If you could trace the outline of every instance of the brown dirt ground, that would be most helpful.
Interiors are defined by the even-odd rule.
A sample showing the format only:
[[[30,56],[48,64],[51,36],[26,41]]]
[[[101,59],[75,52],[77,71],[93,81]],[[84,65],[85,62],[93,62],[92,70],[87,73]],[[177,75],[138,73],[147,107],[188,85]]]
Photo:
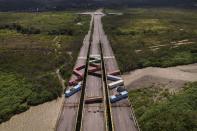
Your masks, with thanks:
[[[148,87],[153,86],[160,86],[169,88],[173,90],[177,90],[181,87],[183,87],[186,82],[190,82],[197,81],[197,64],[190,64],[192,65],[187,65],[174,67],[164,68],[160,68],[150,67],[142,69],[135,70],[123,75],[123,79],[125,80],[125,86],[129,89],[127,90],[132,90],[138,88]],[[23,113],[14,116],[8,121],[1,124],[0,125],[0,131],[47,131],[53,131],[61,108],[62,102],[64,100],[63,98],[59,98],[59,99],[49,102],[33,107],[32,107],[27,111]]]
[[[168,88],[172,90],[176,90],[182,87],[188,82],[192,82],[197,81],[197,62],[196,64],[192,64],[188,65],[180,66],[165,68],[150,67],[142,69],[135,70],[123,75],[123,78],[125,82],[125,86],[126,86],[128,90],[130,90],[147,87],[153,87],[151,86],[158,87],[164,87]]]

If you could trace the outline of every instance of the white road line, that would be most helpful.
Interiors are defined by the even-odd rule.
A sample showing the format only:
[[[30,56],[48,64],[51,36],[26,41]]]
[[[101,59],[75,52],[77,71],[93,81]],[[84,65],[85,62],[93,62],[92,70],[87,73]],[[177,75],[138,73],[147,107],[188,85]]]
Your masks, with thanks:
[[[104,59],[115,59],[115,56],[105,56]]]
[[[100,54],[93,54],[95,55],[90,55],[90,57],[100,57]]]
[[[78,59],[88,59],[85,57],[78,57]]]

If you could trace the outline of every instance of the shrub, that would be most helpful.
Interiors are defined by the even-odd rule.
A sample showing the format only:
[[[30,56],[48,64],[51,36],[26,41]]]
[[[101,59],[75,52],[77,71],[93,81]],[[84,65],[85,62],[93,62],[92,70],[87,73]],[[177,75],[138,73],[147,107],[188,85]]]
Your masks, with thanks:
[[[197,126],[197,113],[196,115],[197,109],[197,82],[193,82],[195,83],[190,83],[184,87],[184,90],[183,90],[178,93],[174,95],[170,95],[168,91],[154,88],[148,88],[140,89],[135,91],[131,91],[129,94],[130,99],[133,105],[140,127],[143,131],[160,131],[158,130],[167,131],[180,131],[184,130],[191,131],[195,130]],[[152,100],[155,98],[155,94],[162,99]]]

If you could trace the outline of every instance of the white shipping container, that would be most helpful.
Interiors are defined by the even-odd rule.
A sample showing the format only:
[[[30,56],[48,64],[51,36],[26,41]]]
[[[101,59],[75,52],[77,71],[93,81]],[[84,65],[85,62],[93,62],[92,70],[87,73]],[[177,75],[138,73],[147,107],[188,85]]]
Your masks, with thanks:
[[[121,78],[121,80],[116,81],[108,84],[109,88],[111,88],[111,89],[124,84],[124,82]]]
[[[107,75],[107,79],[113,81],[115,81],[122,80],[122,78],[117,76],[111,75]]]

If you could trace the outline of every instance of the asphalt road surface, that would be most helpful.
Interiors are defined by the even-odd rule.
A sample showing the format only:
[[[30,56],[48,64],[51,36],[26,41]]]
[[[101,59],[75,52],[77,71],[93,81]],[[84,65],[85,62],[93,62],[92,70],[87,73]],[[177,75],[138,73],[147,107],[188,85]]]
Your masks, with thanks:
[[[86,104],[85,103],[83,112],[82,129],[84,131],[104,131],[106,126],[105,125],[105,115],[104,113],[105,109],[104,102],[100,103]],[[85,99],[87,99],[91,97],[104,97],[103,88],[103,83],[102,78],[90,75],[88,75],[87,78],[85,92]],[[90,50],[90,56],[93,55],[101,55],[99,41],[99,33],[97,17],[98,16],[94,15],[94,26],[92,42]],[[98,73],[101,73],[101,71],[98,71]]]
[[[62,112],[61,113],[58,121],[57,124],[56,130],[59,131],[73,131],[75,127],[77,115],[78,108],[81,92],[79,92],[74,95],[68,98],[66,98],[63,104]],[[89,44],[90,35],[91,31],[91,27],[87,35],[85,36],[82,47],[81,47],[79,55],[74,68],[84,64],[86,64],[86,59],[85,59],[87,56]],[[70,79],[71,80],[75,79],[77,77],[74,75],[72,75]],[[90,27],[92,24],[92,19],[91,22]],[[81,70],[81,72],[84,72],[84,70]],[[93,17],[92,18],[93,20]]]
[[[137,131],[137,129],[134,122],[131,111],[130,103],[129,103],[128,99],[123,99],[125,100],[122,100],[113,104],[111,104],[112,113],[112,117],[115,131]],[[110,44],[104,31],[103,28],[102,24],[101,19],[104,15],[98,15],[96,20],[98,21],[97,23],[99,27],[99,33],[101,44],[102,42],[104,60],[106,71],[107,73],[112,72],[119,69]],[[116,89],[113,89],[109,91],[110,95],[117,94]]]
[[[104,32],[101,20],[104,15],[103,13],[98,11],[92,14],[92,20],[94,19],[93,37],[90,50],[90,55],[101,55],[99,44],[101,41],[103,48],[104,61],[107,73],[118,70],[118,66],[111,47],[107,37]],[[106,125],[105,107],[104,100],[102,103],[84,104],[81,129],[84,131],[103,131],[107,130]],[[112,104],[111,103],[112,115],[112,119],[115,131],[137,131],[133,117],[131,111],[130,104],[127,98],[123,100]],[[76,123],[77,113],[78,106],[81,93],[80,92],[70,97],[65,99],[64,105],[57,126],[57,131],[73,131]],[[104,83],[103,83],[101,78],[88,74],[86,79],[85,96],[85,100],[91,97],[100,97],[104,98],[103,87]],[[90,35],[90,29],[84,40],[84,43],[82,47],[78,58],[75,67],[86,63],[86,58],[88,51]],[[115,89],[109,90],[110,96],[116,93]],[[71,79],[74,79],[76,76],[72,75]],[[99,70],[98,73],[102,73]]]

